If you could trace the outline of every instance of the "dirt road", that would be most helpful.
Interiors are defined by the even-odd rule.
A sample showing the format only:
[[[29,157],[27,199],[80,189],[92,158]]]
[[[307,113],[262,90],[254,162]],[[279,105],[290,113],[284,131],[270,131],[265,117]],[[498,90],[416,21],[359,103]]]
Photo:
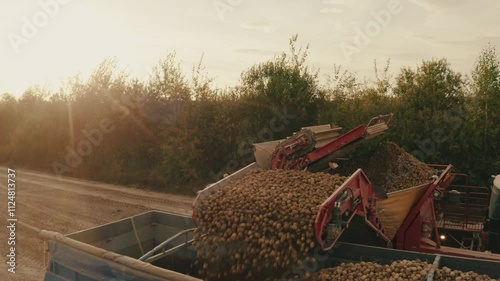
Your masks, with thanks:
[[[12,280],[33,281],[43,280],[45,268],[44,253],[45,244],[38,234],[40,230],[49,230],[67,234],[151,210],[158,210],[181,214],[190,214],[192,198],[183,196],[147,191],[120,186],[99,183],[71,178],[60,178],[42,173],[23,170],[16,170],[16,216],[18,220],[16,224],[16,273],[12,274],[7,271],[7,255],[9,250],[7,224],[7,168],[0,167],[0,234],[0,280]]]

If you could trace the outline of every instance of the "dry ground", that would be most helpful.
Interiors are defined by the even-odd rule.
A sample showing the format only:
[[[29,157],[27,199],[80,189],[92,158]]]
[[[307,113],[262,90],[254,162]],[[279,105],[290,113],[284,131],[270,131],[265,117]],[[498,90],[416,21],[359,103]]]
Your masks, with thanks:
[[[0,167],[0,263],[0,280],[12,280],[33,281],[43,280],[46,264],[44,251],[45,243],[38,236],[39,230],[49,230],[66,234],[103,224],[151,210],[159,210],[179,214],[190,215],[192,198],[183,196],[147,191],[120,186],[105,184],[65,177],[61,179],[51,175],[38,172],[23,170],[16,170],[16,212],[17,222],[16,237],[17,265],[15,275],[7,272],[6,256],[8,252],[7,237],[7,168]]]

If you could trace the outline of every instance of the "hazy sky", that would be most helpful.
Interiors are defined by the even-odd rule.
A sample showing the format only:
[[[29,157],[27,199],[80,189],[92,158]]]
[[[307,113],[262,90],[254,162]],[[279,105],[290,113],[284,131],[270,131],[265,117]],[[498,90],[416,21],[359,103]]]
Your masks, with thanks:
[[[175,50],[185,72],[189,75],[193,64],[203,55],[208,74],[214,77],[217,86],[238,84],[240,73],[256,63],[265,61],[288,49],[289,38],[295,33],[299,34],[299,44],[310,44],[309,64],[319,68],[322,76],[332,72],[334,63],[357,73],[359,77],[372,77],[374,59],[381,63],[390,57],[392,72],[397,73],[402,66],[416,67],[423,59],[446,57],[455,69],[464,73],[469,72],[482,47],[489,42],[500,47],[500,1],[494,0],[475,1],[451,0],[384,0],[380,1],[340,0],[252,0],[145,0],[141,1],[123,0],[0,0],[0,93],[9,92],[19,95],[31,85],[37,84],[58,86],[62,80],[80,73],[83,79],[106,57],[116,57],[122,67],[135,77],[142,78],[147,77],[149,69],[168,53]]]

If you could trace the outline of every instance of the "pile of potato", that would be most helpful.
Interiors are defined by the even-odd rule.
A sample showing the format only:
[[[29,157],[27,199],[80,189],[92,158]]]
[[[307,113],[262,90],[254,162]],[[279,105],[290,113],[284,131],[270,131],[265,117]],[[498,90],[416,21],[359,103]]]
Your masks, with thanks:
[[[453,270],[447,267],[442,267],[444,268],[438,269],[436,270],[434,276],[434,281],[489,281],[494,280],[496,279],[492,279],[486,275],[481,275],[477,273],[471,272],[464,272],[457,270]]]
[[[432,264],[418,260],[411,261],[407,260],[396,261],[389,265],[383,265],[371,262],[349,263],[343,263],[338,266],[332,268],[324,269],[312,275],[306,281],[325,281],[336,280],[355,281],[359,280],[370,281],[416,281],[425,280],[428,273],[432,268]]]
[[[320,206],[347,178],[336,175],[290,170],[267,170],[257,171],[229,184],[203,202],[197,213],[198,221],[194,244],[198,252],[197,266],[202,277],[208,280],[263,280],[270,277],[280,276],[284,271],[297,264],[315,247],[314,222]]]
[[[332,281],[336,280],[355,281],[359,280],[370,281],[422,281],[427,280],[427,276],[433,267],[430,263],[424,262],[417,259],[411,261],[407,260],[395,261],[390,265],[383,265],[371,262],[349,263],[343,263],[336,267],[324,269],[311,275],[305,281]],[[481,275],[473,272],[463,272],[445,267],[434,270],[433,281],[497,281],[485,275]]]
[[[374,153],[369,158],[367,164],[361,165],[368,177],[374,184],[383,188],[385,192],[393,192],[430,182],[433,175],[436,175],[436,170],[427,166],[412,155],[401,148],[396,144],[392,142],[384,142],[379,145]]]

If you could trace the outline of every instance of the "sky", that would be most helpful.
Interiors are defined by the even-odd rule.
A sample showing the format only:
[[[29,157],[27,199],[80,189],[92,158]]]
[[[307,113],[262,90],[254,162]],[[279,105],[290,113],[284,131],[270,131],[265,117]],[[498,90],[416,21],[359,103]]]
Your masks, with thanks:
[[[397,74],[402,67],[416,67],[424,60],[447,58],[453,69],[465,74],[469,73],[482,48],[489,42],[496,47],[500,46],[500,1],[492,0],[465,1],[461,0],[383,0],[377,1],[343,0],[143,0],[0,0],[0,94],[8,92],[18,96],[34,84],[56,89],[68,79],[77,75],[84,79],[106,58],[116,58],[119,68],[125,70],[132,77],[147,79],[151,69],[158,61],[174,51],[188,78],[192,67],[202,58],[208,75],[214,78],[216,87],[235,86],[242,72],[255,64],[266,61],[288,49],[289,39],[295,34],[299,34],[298,45],[309,46],[308,64],[320,70],[321,80],[333,72],[335,64],[356,73],[359,78],[373,78],[373,60],[382,65],[387,59],[391,60],[390,72]]]

